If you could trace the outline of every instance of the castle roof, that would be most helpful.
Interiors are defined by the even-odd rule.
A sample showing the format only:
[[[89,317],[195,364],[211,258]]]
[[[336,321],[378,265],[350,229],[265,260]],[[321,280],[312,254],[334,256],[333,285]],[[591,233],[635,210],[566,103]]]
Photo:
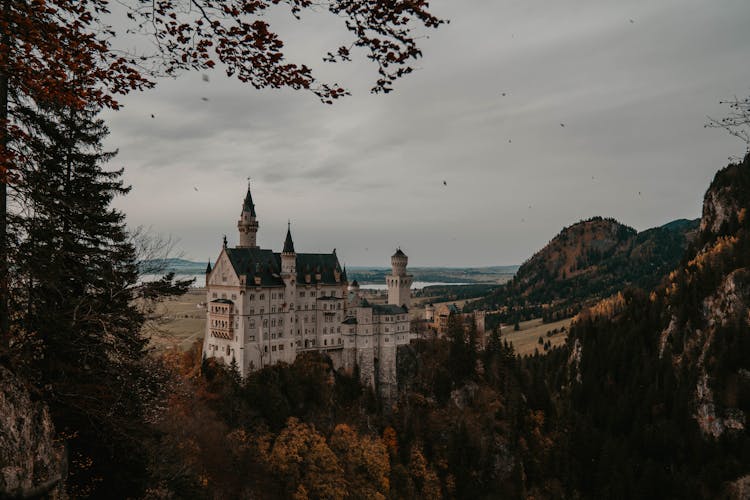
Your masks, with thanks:
[[[233,304],[234,304],[232,300],[226,299],[221,298],[219,299],[215,299],[210,302],[214,303]]]
[[[356,288],[360,287],[359,286],[359,284],[357,280],[356,279],[351,283],[351,287]]]
[[[379,304],[373,304],[370,306],[373,310],[373,313],[377,315],[396,315],[406,313],[409,311],[404,307],[391,304],[387,304],[383,305]]]
[[[243,212],[248,212],[254,217],[256,216],[255,207],[252,199],[249,182],[248,187],[246,195],[243,204]]]
[[[245,276],[247,285],[253,286],[255,275],[259,276],[261,280],[260,286],[285,286],[280,274],[281,270],[281,254],[267,249],[241,247],[239,248],[226,248],[225,250],[235,272],[239,276]],[[336,254],[304,254],[296,253],[297,284],[306,284],[305,276],[310,275],[310,284],[341,284],[335,280],[335,271],[341,269]],[[320,275],[320,279],[316,279],[316,275]]]
[[[406,257],[406,255],[399,247],[392,257]]]
[[[288,228],[285,240],[283,249],[283,253],[295,253],[293,242],[291,235],[290,229],[290,225],[288,225]]]

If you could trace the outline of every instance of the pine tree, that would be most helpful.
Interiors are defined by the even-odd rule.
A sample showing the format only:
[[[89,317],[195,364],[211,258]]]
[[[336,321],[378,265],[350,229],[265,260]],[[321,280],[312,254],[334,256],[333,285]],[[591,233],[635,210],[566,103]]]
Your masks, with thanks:
[[[138,493],[146,476],[143,439],[149,401],[158,393],[159,383],[146,358],[147,340],[140,332],[145,317],[136,305],[139,298],[154,295],[152,287],[139,285],[135,249],[130,242],[122,214],[109,205],[114,197],[128,192],[121,179],[122,170],[106,171],[102,165],[115,155],[102,149],[102,142],[108,132],[95,109],[76,110],[68,107],[23,107],[22,116],[29,134],[23,176],[24,211],[11,219],[19,237],[18,253],[14,268],[10,309],[18,364],[25,366],[49,405],[57,430],[70,438],[70,492],[75,496],[131,496]]]

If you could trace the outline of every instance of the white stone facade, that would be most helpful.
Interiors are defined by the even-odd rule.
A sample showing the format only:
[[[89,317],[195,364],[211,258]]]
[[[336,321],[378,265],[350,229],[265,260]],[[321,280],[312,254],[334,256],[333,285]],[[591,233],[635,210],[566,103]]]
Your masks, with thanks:
[[[374,305],[360,299],[357,281],[349,287],[345,269],[341,268],[335,250],[329,254],[295,253],[289,227],[282,253],[256,247],[255,243],[258,225],[249,187],[239,222],[240,244],[232,249],[225,244],[213,268],[209,265],[206,275],[207,323],[203,351],[206,357],[218,358],[228,364],[235,363],[241,375],[281,361],[292,363],[298,352],[309,350],[324,351],[331,357],[336,368],[352,371],[357,367],[363,382],[376,388],[385,399],[392,400],[397,395],[396,358],[397,346],[408,344],[411,338],[409,312],[411,276],[406,273],[407,256],[399,249],[392,258],[393,275],[387,277],[388,291],[388,305]]]

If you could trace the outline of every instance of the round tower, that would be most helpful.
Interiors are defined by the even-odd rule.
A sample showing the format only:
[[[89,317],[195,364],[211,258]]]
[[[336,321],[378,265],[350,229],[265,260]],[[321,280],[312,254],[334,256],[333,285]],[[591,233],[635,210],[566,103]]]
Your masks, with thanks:
[[[408,263],[408,258],[406,254],[405,255],[399,247],[396,252],[392,255],[391,259],[392,269],[393,276],[406,276],[406,267]]]
[[[355,306],[359,304],[360,294],[360,286],[356,278],[349,286],[349,291],[351,292],[350,299],[350,303]]]
[[[248,186],[246,196],[244,200],[240,218],[237,223],[239,234],[239,243],[238,247],[253,248],[257,248],[256,239],[259,224],[256,218],[255,206],[252,199],[250,188],[250,183],[248,180]]]
[[[388,304],[403,306],[408,309],[410,306],[410,292],[413,279],[411,275],[407,274],[406,267],[408,263],[408,257],[400,248],[391,256],[392,271],[392,275],[386,277],[386,281],[388,288]]]

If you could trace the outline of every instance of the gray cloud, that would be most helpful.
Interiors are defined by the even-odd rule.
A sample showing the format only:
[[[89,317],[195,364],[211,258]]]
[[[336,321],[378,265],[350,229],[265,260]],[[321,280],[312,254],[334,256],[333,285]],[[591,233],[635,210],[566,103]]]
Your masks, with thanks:
[[[432,1],[434,11],[452,22],[421,41],[425,58],[417,62],[420,69],[398,84],[393,94],[373,96],[368,91],[376,74],[371,64],[363,60],[345,65],[316,64],[321,54],[347,39],[339,21],[313,12],[296,23],[281,9],[267,17],[287,39],[289,60],[309,62],[324,80],[345,82],[354,95],[332,106],[324,106],[308,94],[284,90],[257,91],[213,72],[208,84],[196,73],[161,82],[156,90],[126,97],[124,110],[107,115],[113,131],[108,143],[121,151],[112,166],[124,165],[133,193],[117,201],[132,225],[145,224],[180,238],[188,257],[204,259],[217,253],[222,233],[235,240],[235,226],[247,176],[252,176],[260,224],[260,243],[279,249],[288,219],[292,219],[296,245],[302,252],[333,249],[349,264],[386,264],[395,244],[405,247],[414,265],[486,265],[520,263],[568,224],[595,215],[612,216],[640,230],[680,217],[699,217],[701,198],[714,172],[743,147],[721,131],[703,129],[707,115],[723,116],[720,98],[750,93],[750,68],[746,63],[750,39],[745,26],[750,7],[745,0],[725,0],[715,5],[699,0],[630,1],[566,0],[560,2],[480,0],[468,2]]]

